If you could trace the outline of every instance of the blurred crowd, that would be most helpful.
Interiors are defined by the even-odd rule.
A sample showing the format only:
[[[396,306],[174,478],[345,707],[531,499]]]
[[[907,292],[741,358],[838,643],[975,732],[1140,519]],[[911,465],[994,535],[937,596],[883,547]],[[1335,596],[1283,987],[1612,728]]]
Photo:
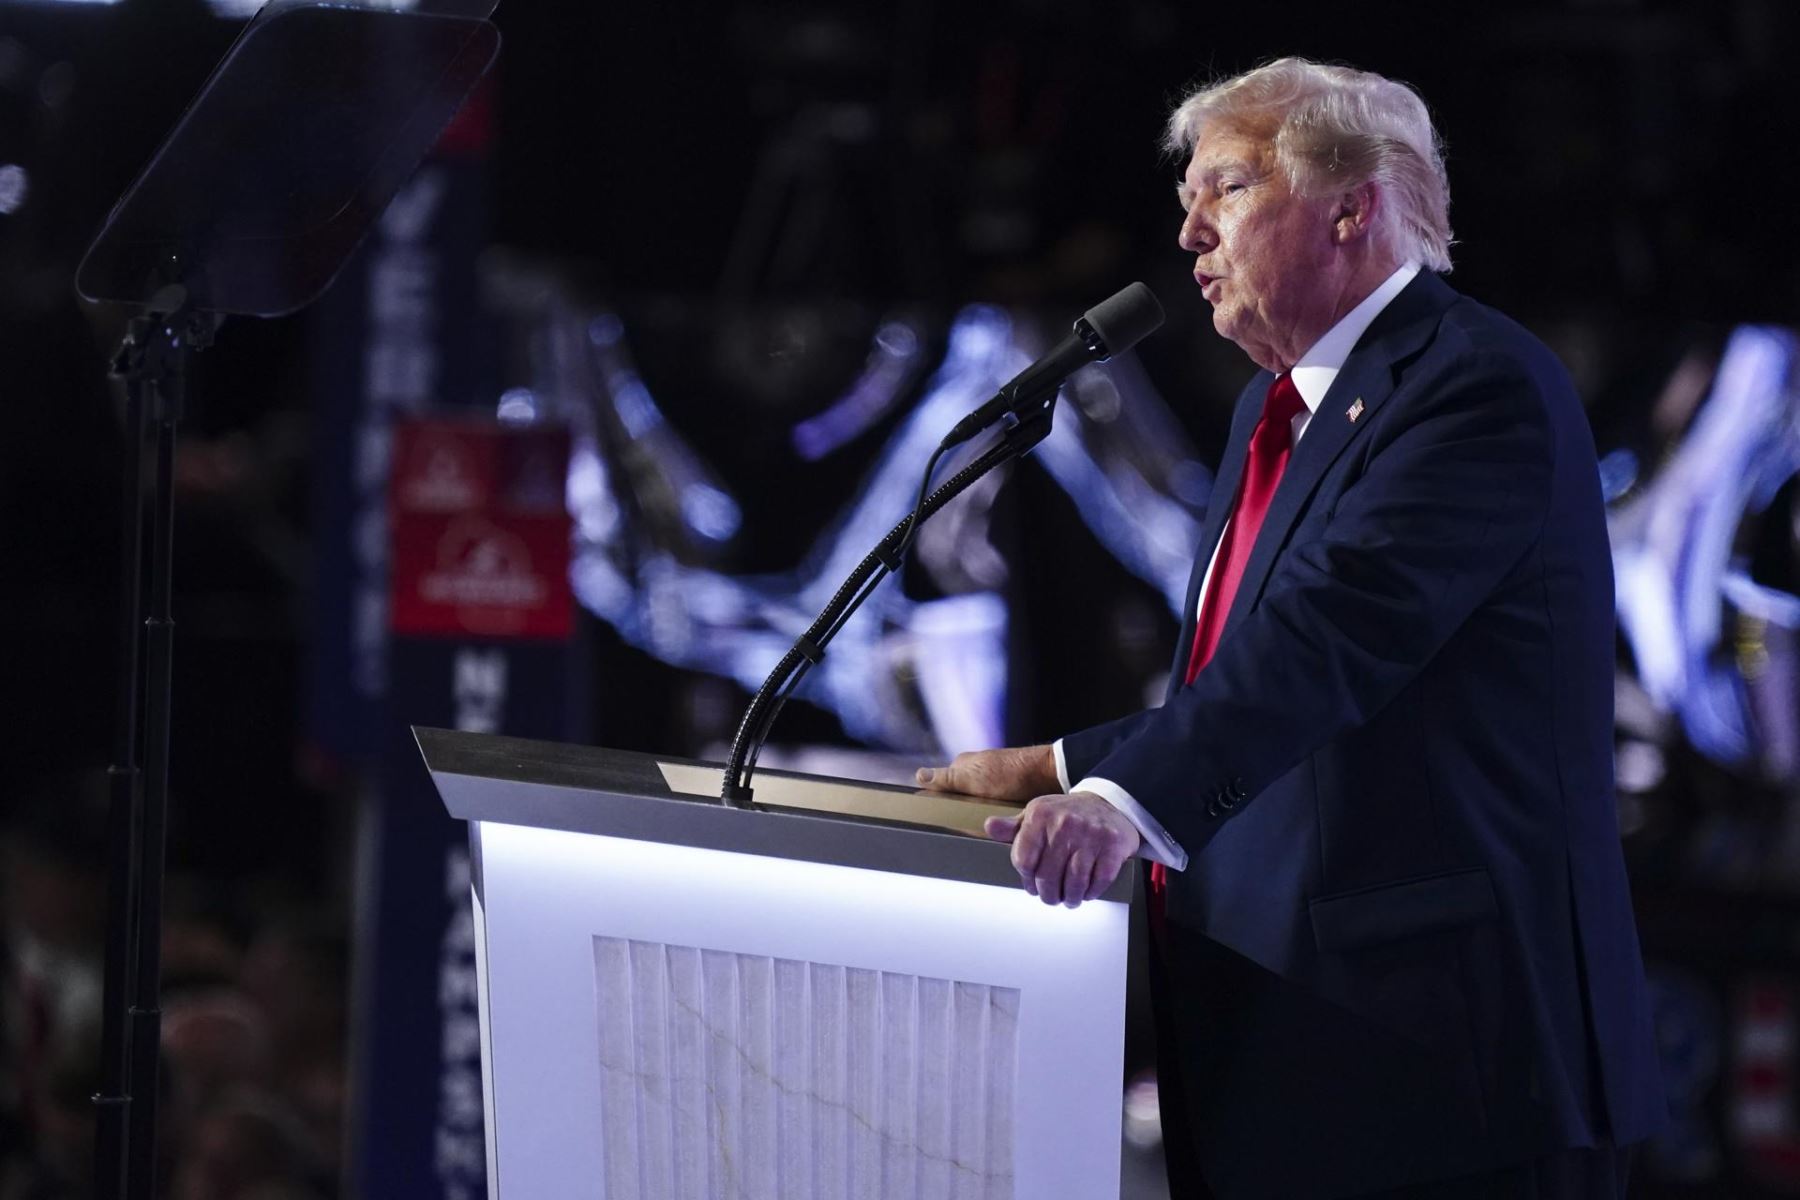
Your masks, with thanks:
[[[342,922],[297,898],[172,874],[167,883],[160,1085],[157,1100],[161,1194],[176,1200],[328,1200],[337,1195],[345,1123],[348,938]],[[93,1097],[99,1089],[107,880],[103,876],[107,791],[103,772],[45,779],[1,807],[0,860],[4,865],[0,934],[0,1200],[74,1200],[94,1194],[95,1124]]]

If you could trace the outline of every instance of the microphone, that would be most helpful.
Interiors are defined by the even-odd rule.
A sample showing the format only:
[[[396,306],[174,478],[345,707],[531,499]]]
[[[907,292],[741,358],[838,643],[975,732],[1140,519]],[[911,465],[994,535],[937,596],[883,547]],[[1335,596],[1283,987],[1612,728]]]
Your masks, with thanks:
[[[1164,312],[1148,286],[1136,281],[1087,311],[1074,323],[1072,332],[1004,386],[983,405],[956,424],[940,445],[940,451],[960,444],[1005,416],[1019,416],[1023,410],[1053,398],[1065,379],[1078,368],[1092,361],[1103,361],[1132,347],[1163,324]]]

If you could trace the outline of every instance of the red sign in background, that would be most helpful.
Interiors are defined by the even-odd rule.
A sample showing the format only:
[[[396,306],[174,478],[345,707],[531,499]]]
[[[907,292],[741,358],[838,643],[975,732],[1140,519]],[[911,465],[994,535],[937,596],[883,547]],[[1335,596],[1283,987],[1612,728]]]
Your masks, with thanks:
[[[390,498],[391,543],[390,574],[391,629],[396,635],[564,640],[572,633],[573,605],[569,577],[571,524],[564,497],[570,444],[566,430],[521,428],[464,419],[412,419],[396,425]]]

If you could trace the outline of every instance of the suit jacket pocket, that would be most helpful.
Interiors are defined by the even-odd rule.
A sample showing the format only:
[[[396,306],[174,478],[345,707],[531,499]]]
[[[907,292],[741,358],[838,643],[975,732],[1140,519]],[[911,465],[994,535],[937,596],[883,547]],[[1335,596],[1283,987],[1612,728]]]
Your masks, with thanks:
[[[1494,918],[1498,910],[1490,875],[1485,867],[1474,867],[1318,897],[1308,904],[1317,947],[1322,952],[1334,953],[1361,949],[1419,935],[1442,932]]]

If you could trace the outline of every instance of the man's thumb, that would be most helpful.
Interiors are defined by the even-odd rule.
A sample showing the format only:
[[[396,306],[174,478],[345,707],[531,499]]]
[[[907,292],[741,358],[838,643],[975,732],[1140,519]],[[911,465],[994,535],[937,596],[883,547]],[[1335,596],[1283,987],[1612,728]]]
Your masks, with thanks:
[[[929,787],[948,788],[950,783],[951,771],[949,767],[936,768],[922,767],[916,771],[915,777],[919,785]]]
[[[1003,842],[1010,842],[1016,837],[1022,818],[1010,817],[987,817],[984,823],[984,831],[989,838]]]

